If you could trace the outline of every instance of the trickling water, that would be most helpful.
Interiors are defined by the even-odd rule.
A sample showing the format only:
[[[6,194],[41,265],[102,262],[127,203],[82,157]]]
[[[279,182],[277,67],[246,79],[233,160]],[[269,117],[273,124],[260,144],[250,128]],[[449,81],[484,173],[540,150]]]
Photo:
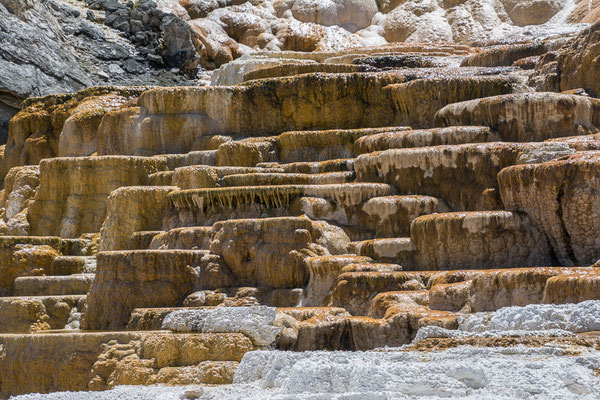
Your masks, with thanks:
[[[81,312],[76,308],[73,308],[70,313],[67,323],[64,328],[66,330],[78,330],[80,327]]]
[[[566,0],[564,5],[561,11],[560,11],[551,19],[544,25],[551,25],[566,24],[569,17],[575,8],[576,5],[574,0]]]
[[[523,27],[521,32],[524,36],[528,36],[532,39],[543,39],[551,36],[573,34],[579,32],[589,26],[589,24],[579,23],[581,24],[571,24],[567,22],[569,17],[577,6],[574,0],[565,0],[565,3],[562,9],[546,23],[541,25],[529,26]],[[591,0],[589,0],[588,8],[591,10]]]
[[[95,273],[96,271],[96,257],[94,256],[87,256],[82,258],[84,258],[84,264],[83,273]]]

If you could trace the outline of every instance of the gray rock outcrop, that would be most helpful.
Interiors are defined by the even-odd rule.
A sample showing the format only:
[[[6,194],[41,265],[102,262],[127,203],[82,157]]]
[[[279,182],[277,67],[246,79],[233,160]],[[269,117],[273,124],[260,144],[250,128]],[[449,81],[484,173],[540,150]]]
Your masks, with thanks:
[[[0,92],[0,143],[6,143],[9,119],[20,109],[22,101],[27,97],[76,91],[94,85],[125,85],[140,84],[144,85],[183,84],[188,80],[182,75],[171,72],[170,68],[182,66],[166,62],[163,69],[163,60],[148,50],[141,50],[143,44],[132,40],[125,34],[107,25],[105,15],[113,15],[105,9],[95,10],[86,7],[100,8],[91,1],[86,2],[49,0],[0,0]],[[172,22],[179,17],[157,10],[161,16],[158,27],[168,17]],[[128,7],[116,1],[104,1],[106,8],[118,5],[119,9]],[[156,10],[156,2],[142,0],[149,10]],[[182,58],[172,46],[167,49],[172,56]]]

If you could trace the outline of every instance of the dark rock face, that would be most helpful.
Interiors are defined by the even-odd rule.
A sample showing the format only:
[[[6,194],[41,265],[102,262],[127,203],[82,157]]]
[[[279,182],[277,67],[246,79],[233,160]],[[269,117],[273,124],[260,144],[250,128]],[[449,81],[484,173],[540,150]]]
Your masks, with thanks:
[[[233,4],[240,4],[244,2],[239,0],[238,1],[226,0],[191,0],[186,7],[186,9],[192,19],[201,18],[207,17],[209,13],[219,8],[227,7]]]
[[[133,3],[122,4],[114,0],[88,0],[79,7],[55,0],[0,0],[0,97],[0,144],[5,143],[9,119],[20,109],[22,101],[27,97],[75,91],[94,85],[184,85],[189,80],[178,71],[195,76],[198,55],[194,50],[189,29],[179,18],[157,9],[153,1],[141,0],[135,9]],[[173,37],[164,46],[160,45],[161,27],[164,19],[171,21],[166,28]],[[167,55],[168,62],[163,62],[163,54]],[[178,72],[171,72],[170,68],[177,68]]]
[[[193,33],[189,25],[176,15],[169,14],[158,8],[156,2],[149,0],[142,0],[132,3],[123,4],[113,0],[87,0],[93,8],[97,8],[106,12],[105,24],[121,32],[135,45],[140,53],[156,66],[162,66],[179,69],[187,75],[193,77],[197,69],[199,56],[193,41]]]
[[[8,129],[9,121],[19,110],[19,105],[15,103],[14,98],[15,100],[14,94],[10,92],[4,92],[0,91],[0,143],[6,143],[8,136]]]
[[[193,42],[193,33],[189,25],[174,15],[168,15],[163,18],[160,27],[163,38],[163,44],[162,57],[166,65],[169,67],[182,69],[184,72],[193,73],[196,69],[199,62],[199,56]]]
[[[377,68],[391,69],[396,68],[425,68],[438,66],[431,57],[428,57],[420,55],[415,55],[406,54],[402,55],[392,55],[374,56],[355,59],[352,64],[367,65]]]

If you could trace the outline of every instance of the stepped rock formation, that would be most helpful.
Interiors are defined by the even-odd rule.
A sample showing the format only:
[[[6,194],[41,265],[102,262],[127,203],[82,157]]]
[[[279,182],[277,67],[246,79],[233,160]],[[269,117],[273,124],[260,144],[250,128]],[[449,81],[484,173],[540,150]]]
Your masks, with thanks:
[[[503,201],[507,208],[525,211],[536,220],[536,225],[543,229],[551,242],[555,253],[562,265],[580,265],[593,264],[597,259],[594,226],[589,218],[594,218],[597,203],[594,195],[596,191],[595,152],[579,152],[574,155],[539,164],[532,164],[510,167],[500,172],[498,178],[501,186],[500,191]]]
[[[600,102],[596,99],[574,95],[547,93],[531,93],[533,94],[499,96],[491,98],[478,99],[450,105],[440,110],[436,117],[436,124],[448,126],[461,125],[485,125],[497,131],[503,141],[542,141],[558,137],[578,135],[597,132],[600,119]],[[553,103],[548,106],[540,105],[544,103]]]
[[[444,397],[449,398],[599,398],[600,231],[594,226],[600,210],[600,106],[595,78],[596,25],[597,1],[516,0],[449,1],[385,0],[172,0],[124,2],[117,0],[0,0],[0,119],[11,117],[0,159],[0,397],[54,393],[48,398],[348,398]]]
[[[31,235],[59,235],[66,238],[76,238],[85,233],[93,233],[98,232],[105,218],[107,205],[106,199],[112,191],[122,186],[148,184],[150,174],[166,168],[164,160],[135,157],[110,157],[72,158],[62,158],[46,159],[40,163],[40,184],[30,208],[28,219],[31,226],[30,231]]]
[[[39,163],[42,159],[60,156],[88,156],[97,152],[97,131],[104,115],[109,111],[123,107],[127,102],[145,90],[144,88],[136,88],[102,87],[86,89],[75,94],[53,95],[40,98],[29,99],[23,103],[23,108],[11,121],[9,128],[9,139],[5,145],[0,174],[4,177],[12,167],[23,165],[34,165]]]
[[[551,261],[546,238],[532,226],[527,217],[523,217],[518,214],[505,211],[489,212],[448,213],[440,215],[421,216],[411,223],[411,237],[417,249],[417,264],[420,269],[457,268],[492,268],[540,266],[550,265]],[[513,249],[510,253],[504,252],[505,247]]]

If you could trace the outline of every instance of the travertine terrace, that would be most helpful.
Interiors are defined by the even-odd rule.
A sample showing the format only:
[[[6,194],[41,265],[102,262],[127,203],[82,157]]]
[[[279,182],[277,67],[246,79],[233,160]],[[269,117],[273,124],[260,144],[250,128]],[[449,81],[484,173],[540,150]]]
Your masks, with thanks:
[[[552,344],[561,346],[559,368],[568,368],[568,356],[576,356],[581,369],[585,352],[598,351],[598,316],[589,312],[600,298],[600,113],[597,41],[600,25],[591,25],[577,34],[561,34],[527,41],[466,44],[456,36],[462,31],[452,23],[451,44],[411,30],[411,42],[313,52],[258,51],[213,71],[213,86],[165,87],[91,87],[74,94],[29,98],[10,123],[8,141],[1,149],[0,173],[0,396],[69,391],[106,391],[121,385],[196,385],[235,398],[223,385],[274,379],[266,370],[274,365],[314,365],[316,356],[335,364],[344,353],[318,354],[313,350],[357,352],[348,358],[384,369],[394,365],[394,354],[383,354],[387,364],[377,364],[375,349],[403,346],[404,372],[414,375],[419,358],[410,352],[454,350],[432,356],[443,365],[456,352],[474,357],[478,348],[519,346],[521,359],[532,360],[546,350],[523,351]],[[318,22],[354,32],[367,27],[379,8],[385,13],[386,36],[409,36],[393,18],[408,26],[415,1],[338,1],[354,8],[338,21],[324,11]],[[536,1],[537,8],[507,0],[502,3],[515,26],[546,23],[560,8],[557,1]],[[546,333],[512,335],[505,332],[529,329],[506,307],[522,307]],[[590,379],[552,389],[600,396],[600,384]],[[306,1],[276,1],[276,6],[310,20]],[[464,371],[454,377],[472,390],[494,390]],[[575,322],[552,322],[552,310],[561,310]],[[446,393],[414,383],[414,395]],[[489,348],[480,350],[501,364],[506,356]],[[585,13],[578,4],[570,18],[583,19]],[[398,371],[385,390],[402,384]],[[202,398],[202,389],[186,392],[187,398]],[[182,5],[195,11],[201,2],[182,1]],[[343,379],[363,381],[347,370]],[[586,325],[572,315],[587,315]],[[424,20],[413,23],[424,32]]]

